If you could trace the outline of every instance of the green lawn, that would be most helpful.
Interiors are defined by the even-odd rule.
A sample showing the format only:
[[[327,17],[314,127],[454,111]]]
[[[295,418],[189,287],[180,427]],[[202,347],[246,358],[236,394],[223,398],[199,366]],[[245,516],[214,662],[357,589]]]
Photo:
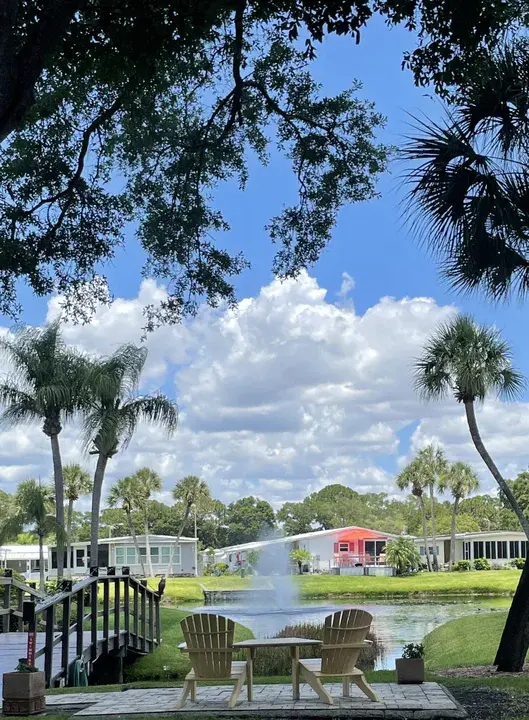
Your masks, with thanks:
[[[505,623],[507,614],[502,612],[496,612],[487,614],[482,613],[453,620],[433,630],[425,639],[426,668],[431,671],[460,667],[468,667],[480,665],[489,665],[493,663],[495,655]]]
[[[299,587],[301,599],[363,597],[390,597],[456,595],[489,595],[508,596],[513,594],[519,581],[520,571],[513,570],[458,573],[423,573],[409,577],[390,577],[311,575],[293,578]],[[251,579],[234,576],[186,578],[168,578],[164,596],[175,604],[191,603],[203,604],[202,584],[209,589],[242,589],[251,587]],[[150,580],[149,585],[153,588],[157,587],[158,580]]]

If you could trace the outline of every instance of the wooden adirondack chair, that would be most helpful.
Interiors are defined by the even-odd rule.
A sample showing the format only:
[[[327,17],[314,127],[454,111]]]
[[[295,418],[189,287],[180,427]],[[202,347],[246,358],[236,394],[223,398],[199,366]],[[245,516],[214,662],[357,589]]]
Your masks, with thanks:
[[[325,619],[324,632],[321,658],[300,660],[300,674],[304,679],[315,691],[323,702],[333,705],[333,698],[324,687],[321,679],[327,677],[343,677],[343,695],[349,697],[350,679],[362,690],[369,699],[376,702],[378,699],[374,691],[366,681],[363,672],[355,667],[362,647],[372,642],[365,639],[371,625],[372,615],[362,610],[350,609],[336,612]]]
[[[192,670],[187,674],[183,687],[183,691],[177,707],[182,709],[190,693],[192,702],[196,700],[196,682],[202,680],[236,680],[228,705],[230,708],[234,707],[239,696],[247,676],[247,661],[233,661],[234,622],[228,618],[211,614],[193,614],[180,621],[192,666]]]

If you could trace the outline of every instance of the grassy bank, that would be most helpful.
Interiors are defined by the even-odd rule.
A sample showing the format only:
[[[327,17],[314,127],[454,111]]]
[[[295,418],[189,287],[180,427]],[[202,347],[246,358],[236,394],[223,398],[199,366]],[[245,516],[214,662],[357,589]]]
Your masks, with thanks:
[[[520,571],[508,570],[459,573],[423,573],[409,577],[334,576],[330,575],[293,576],[293,580],[299,586],[300,599],[343,598],[362,598],[407,597],[411,596],[428,597],[447,595],[475,595],[508,596],[512,595],[519,581]],[[251,580],[234,576],[168,579],[165,593],[166,599],[175,604],[193,603],[202,605],[203,599],[201,583],[208,589],[228,590],[245,589],[251,587]],[[158,581],[151,580],[150,585],[157,588]]]
[[[424,640],[426,659],[426,667],[431,671],[442,670],[450,668],[479,666],[492,664],[506,620],[506,613],[500,612],[486,614],[482,613],[453,620],[433,630]]]

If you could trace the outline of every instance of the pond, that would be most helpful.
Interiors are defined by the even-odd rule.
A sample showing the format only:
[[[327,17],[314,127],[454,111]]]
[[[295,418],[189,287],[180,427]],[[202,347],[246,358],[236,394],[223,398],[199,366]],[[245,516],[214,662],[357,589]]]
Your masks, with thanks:
[[[203,606],[193,611],[222,614],[250,628],[256,637],[271,637],[275,635],[287,625],[302,623],[321,624],[326,616],[338,610],[353,607],[364,609],[374,616],[373,629],[382,642],[385,652],[384,657],[379,659],[376,669],[394,669],[395,658],[400,657],[403,643],[420,643],[427,634],[447,621],[467,615],[509,609],[511,598],[469,598],[455,597],[432,600],[386,600],[363,602],[300,602],[292,606],[281,608],[261,607],[257,606],[251,607],[233,603]]]

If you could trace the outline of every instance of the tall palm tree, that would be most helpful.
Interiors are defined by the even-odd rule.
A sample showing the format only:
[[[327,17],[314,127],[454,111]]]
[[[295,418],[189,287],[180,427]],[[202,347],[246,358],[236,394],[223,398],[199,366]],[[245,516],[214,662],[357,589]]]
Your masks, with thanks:
[[[503,397],[512,398],[517,396],[524,384],[523,376],[512,367],[512,352],[497,329],[478,325],[471,316],[458,315],[446,325],[441,326],[427,344],[422,357],[416,364],[415,386],[426,399],[438,399],[451,393],[456,401],[464,406],[471,437],[475,447],[504,494],[529,539],[529,521],[487,450],[480,435],[475,414],[475,402],[484,400],[488,393],[494,392]],[[511,605],[495,661],[499,669],[506,672],[521,671],[529,648],[529,563],[526,563]]]
[[[487,395],[494,392],[508,399],[515,397],[524,386],[523,376],[512,367],[512,354],[510,348],[497,329],[480,325],[469,315],[459,315],[440,327],[427,343],[421,359],[415,363],[415,387],[426,400],[438,400],[451,393],[458,403],[463,404],[472,441],[482,459],[503,492],[529,538],[529,522],[485,446],[480,435],[475,412],[475,401],[484,401]]]
[[[433,551],[432,565],[434,570],[438,570],[437,542],[436,529],[435,494],[436,490],[442,482],[443,475],[446,471],[448,464],[441,448],[429,444],[418,452],[416,459],[418,464],[418,471],[422,476],[429,490],[431,522]]]
[[[447,111],[444,120],[440,123],[427,119],[418,121],[402,152],[412,168],[406,173],[410,189],[405,208],[412,226],[438,257],[443,273],[455,287],[464,290],[482,290],[495,299],[508,297],[513,290],[525,297],[529,288],[529,208],[527,202],[529,191],[529,145],[526,140],[529,135],[529,46],[524,38],[498,50],[486,59],[471,82],[460,94],[460,104]]]
[[[451,494],[454,502],[453,503],[451,523],[451,536],[449,570],[452,570],[455,560],[455,548],[456,522],[458,509],[460,501],[479,489],[480,485],[478,477],[472,468],[468,463],[460,462],[451,463],[441,480],[439,489],[443,491],[448,490]]]
[[[176,431],[178,416],[177,405],[162,394],[142,396],[136,394],[147,356],[147,350],[130,344],[122,346],[112,356],[94,362],[86,375],[86,393],[88,400],[83,419],[85,443],[90,453],[98,456],[94,477],[94,487],[92,497],[90,563],[95,566],[98,562],[98,547],[99,519],[103,482],[108,461],[120,450],[127,447],[141,421],[155,423],[165,429],[169,435]]]
[[[0,528],[0,542],[4,542],[10,537],[17,534],[28,527],[38,536],[39,552],[40,590],[45,590],[45,563],[43,547],[46,536],[55,534],[57,539],[61,538],[64,542],[64,528],[57,523],[54,513],[54,493],[52,489],[42,485],[36,479],[27,479],[20,483],[15,493],[14,504],[15,508],[13,516],[6,520]]]
[[[0,337],[0,351],[13,367],[12,373],[0,384],[0,402],[5,408],[0,420],[3,425],[17,425],[22,423],[40,421],[44,433],[50,440],[53,466],[57,523],[64,528],[64,499],[63,472],[59,441],[59,435],[65,422],[73,416],[80,402],[84,362],[82,357],[73,350],[66,347],[61,336],[59,319],[41,328],[25,328],[13,337]],[[57,542],[57,570],[59,578],[63,574],[64,558],[64,546],[61,539]]]
[[[178,481],[173,489],[173,497],[176,501],[183,502],[184,506],[184,512],[183,519],[178,532],[176,545],[178,545],[179,541],[189,517],[193,505],[197,508],[206,508],[212,501],[211,495],[207,483],[198,477],[193,475],[189,475]],[[169,575],[172,571],[173,561],[174,553],[172,553],[168,570]]]
[[[74,503],[82,496],[90,494],[93,488],[93,482],[88,472],[82,469],[79,464],[70,464],[63,467],[64,491],[65,498],[68,502],[66,528],[66,542],[67,546],[66,559],[66,569],[73,567],[71,560],[72,526],[73,511]]]
[[[111,508],[121,506],[125,512],[130,533],[133,540],[134,547],[141,566],[142,576],[146,577],[144,562],[141,553],[134,524],[132,514],[140,507],[140,493],[134,476],[128,476],[118,480],[110,489],[108,497],[108,503]]]
[[[428,571],[432,572],[432,566],[428,549],[429,545],[427,530],[426,508],[424,494],[426,486],[426,480],[422,472],[416,457],[403,470],[398,476],[396,481],[397,487],[401,490],[405,490],[409,489],[418,502],[420,507],[421,513],[423,536],[426,562]]]
[[[154,577],[154,574],[150,549],[149,529],[149,502],[153,492],[161,491],[163,486],[162,481],[158,474],[150,468],[144,467],[139,470],[132,476],[138,489],[138,495],[140,502],[140,508],[143,515],[146,551],[150,577]]]

